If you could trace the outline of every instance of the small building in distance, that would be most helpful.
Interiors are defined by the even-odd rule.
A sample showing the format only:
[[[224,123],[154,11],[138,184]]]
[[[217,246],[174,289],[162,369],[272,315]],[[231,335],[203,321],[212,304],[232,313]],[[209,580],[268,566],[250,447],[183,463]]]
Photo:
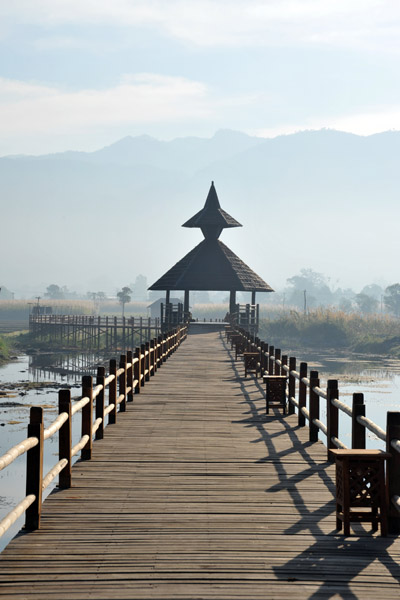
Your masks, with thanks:
[[[163,297],[158,299],[148,306],[147,308],[150,309],[150,317],[152,318],[156,318],[160,317],[161,307],[161,303],[165,303],[165,296]],[[174,305],[176,305],[183,302],[183,298],[176,298],[172,297],[174,298],[170,298],[170,302]]]

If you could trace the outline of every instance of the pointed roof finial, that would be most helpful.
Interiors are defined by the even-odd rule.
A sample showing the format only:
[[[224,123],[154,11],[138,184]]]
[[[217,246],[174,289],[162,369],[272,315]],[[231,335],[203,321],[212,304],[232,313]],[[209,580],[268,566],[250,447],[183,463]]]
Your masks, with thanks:
[[[239,227],[242,225],[221,208],[214,184],[213,180],[203,209],[197,213],[190,219],[181,226],[186,227],[196,227],[201,228],[205,237],[207,238],[211,237],[218,238],[223,228]]]

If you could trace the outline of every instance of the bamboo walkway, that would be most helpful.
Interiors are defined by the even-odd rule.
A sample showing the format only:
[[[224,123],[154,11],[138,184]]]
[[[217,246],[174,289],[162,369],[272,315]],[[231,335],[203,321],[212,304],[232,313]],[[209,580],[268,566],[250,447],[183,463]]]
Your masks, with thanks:
[[[277,412],[266,417],[263,389],[253,378],[244,379],[242,362],[235,363],[219,332],[192,334],[128,407],[128,412],[105,431],[105,439],[94,444],[94,460],[75,464],[72,489],[53,493],[44,503],[41,531],[18,536],[0,556],[0,597],[18,599],[188,599],[351,598],[400,598],[400,541],[393,537],[380,538],[360,528],[348,539],[334,532],[333,467],[327,463],[324,445],[307,443],[308,428],[298,429],[296,416],[282,418]]]

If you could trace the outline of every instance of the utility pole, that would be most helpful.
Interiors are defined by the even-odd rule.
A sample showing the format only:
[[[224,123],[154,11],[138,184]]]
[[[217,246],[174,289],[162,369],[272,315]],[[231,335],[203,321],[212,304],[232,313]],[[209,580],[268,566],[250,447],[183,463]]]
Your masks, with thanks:
[[[304,315],[308,314],[307,313],[307,292],[308,291],[304,290]]]

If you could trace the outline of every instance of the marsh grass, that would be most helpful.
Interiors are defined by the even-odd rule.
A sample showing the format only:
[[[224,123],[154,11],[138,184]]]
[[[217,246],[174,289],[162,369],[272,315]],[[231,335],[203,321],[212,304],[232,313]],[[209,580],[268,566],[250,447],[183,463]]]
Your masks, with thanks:
[[[0,364],[2,364],[8,361],[10,357],[10,348],[9,344],[6,339],[4,339],[1,335],[0,337]]]
[[[325,348],[349,348],[356,351],[395,355],[400,356],[400,320],[390,316],[374,314],[370,315],[349,314],[339,310],[321,308],[310,311],[307,315],[293,310],[272,318],[264,318],[260,320],[260,326],[259,337],[274,344],[294,344]]]

